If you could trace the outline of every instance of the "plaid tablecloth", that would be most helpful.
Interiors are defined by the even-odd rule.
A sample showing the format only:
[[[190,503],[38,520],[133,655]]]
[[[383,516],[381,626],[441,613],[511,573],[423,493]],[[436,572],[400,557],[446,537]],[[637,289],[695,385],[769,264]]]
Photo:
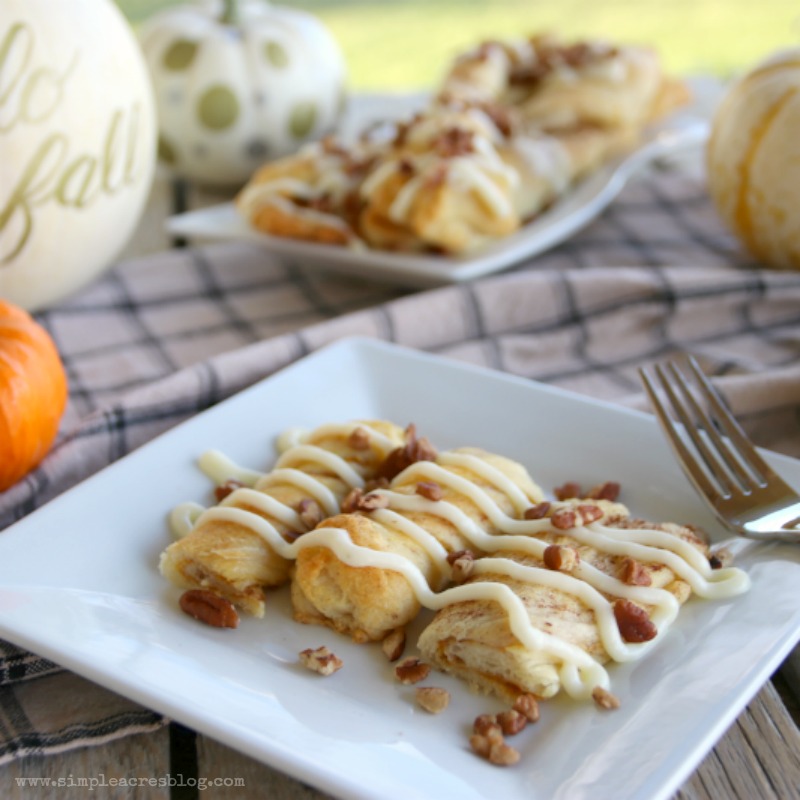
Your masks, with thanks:
[[[646,408],[635,369],[642,364],[685,350],[697,356],[758,443],[791,455],[800,455],[800,274],[759,269],[722,228],[698,179],[663,171],[631,185],[606,213],[570,242],[510,272],[474,283],[421,292],[315,272],[281,261],[252,245],[229,244],[181,249],[121,264],[78,296],[39,317],[55,338],[69,374],[71,396],[58,441],[42,466],[0,497],[0,528],[5,527],[114,460],[177,423],[334,340],[349,335],[376,337],[553,384],[595,397]],[[0,764],[30,753],[50,753],[164,725],[164,719],[9,644],[0,642]]]

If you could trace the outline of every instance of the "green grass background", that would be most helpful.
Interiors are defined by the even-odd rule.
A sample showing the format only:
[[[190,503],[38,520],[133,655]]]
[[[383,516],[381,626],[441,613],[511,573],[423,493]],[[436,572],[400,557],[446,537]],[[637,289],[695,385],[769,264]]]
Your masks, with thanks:
[[[326,23],[343,49],[349,65],[351,88],[365,90],[428,88],[436,84],[446,63],[461,49],[484,38],[520,35],[548,29],[568,37],[603,37],[619,41],[650,43],[659,49],[669,70],[676,74],[709,73],[726,77],[737,73],[778,48],[800,44],[800,0],[284,0],[280,4],[312,11]],[[115,0],[134,25],[161,8],[176,4],[173,0]]]

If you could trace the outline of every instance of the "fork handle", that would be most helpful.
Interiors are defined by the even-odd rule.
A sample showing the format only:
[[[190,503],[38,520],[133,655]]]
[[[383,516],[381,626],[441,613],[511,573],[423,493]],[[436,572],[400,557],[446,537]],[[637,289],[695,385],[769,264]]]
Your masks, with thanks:
[[[800,543],[800,502],[780,508],[771,513],[760,516],[756,519],[745,521],[741,524],[741,531],[744,536],[755,539],[766,539]]]

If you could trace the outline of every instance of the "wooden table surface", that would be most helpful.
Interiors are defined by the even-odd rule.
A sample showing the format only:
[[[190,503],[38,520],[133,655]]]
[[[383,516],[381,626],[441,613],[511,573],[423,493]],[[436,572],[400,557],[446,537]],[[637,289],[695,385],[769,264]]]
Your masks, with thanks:
[[[130,737],[99,746],[72,751],[50,757],[26,757],[0,769],[0,798],[13,798],[116,797],[169,798],[182,800],[191,797],[284,800],[310,800],[327,796],[205,736],[197,735],[175,723],[154,733]],[[765,685],[677,794],[678,798],[709,800],[733,798],[744,800],[783,800],[800,797],[800,675],[797,654]],[[140,226],[122,257],[145,255],[174,245],[164,231],[163,222],[178,202],[191,209],[227,200],[226,194],[190,188],[177,191],[166,173],[158,173],[149,202]],[[98,778],[108,783],[114,778],[138,777],[143,785],[135,789],[100,786],[90,793],[84,788],[59,788],[28,785],[27,778]],[[198,781],[209,784],[202,792],[196,788]],[[176,785],[149,785],[151,778],[162,784],[170,782]]]

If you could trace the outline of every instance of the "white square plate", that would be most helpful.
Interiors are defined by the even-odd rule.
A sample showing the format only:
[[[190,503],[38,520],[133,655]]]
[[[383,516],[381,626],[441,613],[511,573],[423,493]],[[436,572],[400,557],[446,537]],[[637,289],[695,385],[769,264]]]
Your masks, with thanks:
[[[727,602],[690,601],[660,646],[641,662],[609,668],[613,687],[623,706],[613,713],[566,699],[544,703],[541,720],[513,739],[523,758],[514,768],[497,769],[469,752],[468,730],[476,714],[502,708],[496,701],[470,694],[457,680],[435,674],[426,684],[448,687],[453,698],[446,712],[433,717],[413,705],[413,688],[399,685],[378,646],[355,645],[327,630],[293,623],[286,590],[273,593],[265,620],[245,619],[236,631],[212,629],[195,622],[177,610],[178,591],[165,583],[156,570],[159,553],[169,542],[166,514],[180,500],[210,501],[210,487],[194,463],[206,448],[220,448],[241,464],[264,469],[272,460],[274,436],[288,427],[367,417],[414,423],[441,448],[472,444],[521,460],[545,488],[573,479],[584,484],[619,479],[626,504],[645,517],[698,523],[720,538],[722,532],[683,478],[651,417],[523,380],[369,340],[346,340],[324,349],[175,428],[36,511],[0,535],[0,636],[55,660],[89,678],[337,796],[348,798],[559,798],[622,797],[649,800],[667,797],[680,785],[800,637],[800,609],[795,588],[800,577],[800,550],[788,546],[752,545],[739,560],[754,580],[750,593]],[[344,660],[344,669],[325,679],[297,665],[299,650],[326,644]],[[800,462],[770,454],[768,458],[795,486],[800,486]]]
[[[441,285],[471,280],[502,271],[544,252],[568,239],[588,224],[610,205],[631,178],[654,160],[675,155],[688,149],[701,147],[708,137],[709,126],[705,120],[692,116],[673,116],[649,133],[649,137],[636,151],[603,167],[578,184],[548,210],[516,232],[497,241],[474,253],[461,256],[403,253],[344,247],[270,236],[257,231],[246,223],[232,203],[225,203],[175,215],[167,220],[166,227],[169,234],[199,241],[228,240],[257,242],[272,252],[304,267],[338,272],[375,280],[417,287]]]

